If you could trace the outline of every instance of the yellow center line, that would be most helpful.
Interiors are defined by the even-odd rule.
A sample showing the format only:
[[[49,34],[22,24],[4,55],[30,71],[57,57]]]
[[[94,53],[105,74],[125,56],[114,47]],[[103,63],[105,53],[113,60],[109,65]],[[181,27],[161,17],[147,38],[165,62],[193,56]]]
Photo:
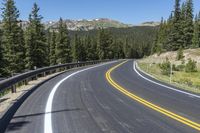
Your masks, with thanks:
[[[163,108],[148,101],[138,96],[133,93],[132,93],[115,82],[111,77],[111,72],[112,72],[117,68],[126,63],[128,61],[125,61],[113,67],[106,72],[106,78],[109,83],[116,89],[127,96],[136,101],[154,110],[171,118],[182,123],[195,129],[199,131],[200,131],[200,124],[192,121],[186,118],[176,114]]]

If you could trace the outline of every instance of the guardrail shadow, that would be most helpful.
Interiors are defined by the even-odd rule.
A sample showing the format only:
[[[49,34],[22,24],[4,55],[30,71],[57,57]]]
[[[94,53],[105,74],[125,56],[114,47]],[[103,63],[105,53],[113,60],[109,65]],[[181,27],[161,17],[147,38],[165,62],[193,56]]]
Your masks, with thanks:
[[[12,120],[7,127],[6,131],[14,132],[21,129],[21,128],[26,126],[27,125],[31,123],[30,119],[31,120],[32,118],[30,117],[34,117],[41,116],[47,114],[49,114],[44,112],[43,112],[41,113],[37,113],[31,114],[21,115],[13,117]],[[71,108],[73,109],[68,109],[58,110],[50,112],[49,113],[53,114],[61,113],[66,112],[76,111],[80,111],[83,109],[77,108]]]

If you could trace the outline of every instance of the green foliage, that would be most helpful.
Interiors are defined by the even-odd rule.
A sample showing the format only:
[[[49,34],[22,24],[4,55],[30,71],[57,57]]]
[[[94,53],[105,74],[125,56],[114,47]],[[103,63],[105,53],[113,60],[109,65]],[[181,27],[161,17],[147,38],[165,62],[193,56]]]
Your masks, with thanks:
[[[24,63],[22,60],[24,57],[24,50],[25,52],[24,45],[23,31],[19,25],[18,17],[19,19],[19,12],[17,9],[13,0],[4,0],[2,11],[2,24],[3,24],[2,28],[3,32],[2,41],[2,46],[4,50],[3,57],[4,55],[4,62],[6,65],[6,69],[4,69],[9,75],[20,72],[24,69]]]
[[[56,65],[56,56],[55,52],[56,48],[56,34],[54,30],[51,35],[50,44],[50,65]]]
[[[110,33],[112,38],[113,42],[111,45],[115,45],[113,43],[120,43],[120,47],[122,44],[123,48],[123,52],[122,55],[125,55],[127,59],[128,58],[141,58],[145,55],[147,56],[151,54],[151,52],[153,41],[155,37],[155,32],[156,34],[157,27],[132,27],[130,28],[115,28],[103,29],[107,32]],[[93,30],[89,31],[70,31],[70,36],[72,37],[76,35],[74,34],[78,34],[79,37],[84,38],[86,35],[91,37],[92,43],[92,44],[96,44],[93,46],[96,47],[98,42],[99,30]],[[113,56],[112,48],[110,52],[112,56]],[[96,50],[97,52],[99,51],[97,50]]]
[[[172,20],[172,25],[171,25],[169,34],[167,44],[169,49],[167,50],[178,50],[183,44],[182,35],[181,16],[180,1],[181,0],[175,0],[175,9],[174,14]]]
[[[161,20],[161,22],[155,41],[154,46],[152,49],[152,53],[159,53],[163,51],[175,51],[179,49],[181,46],[183,49],[190,48],[195,48],[200,47],[200,21],[200,14],[199,16],[197,15],[195,19],[195,24],[193,21],[193,16],[194,18],[193,11],[193,0],[188,0],[185,2],[183,2],[182,6],[180,6],[181,2],[181,0],[175,0],[175,5],[173,13],[172,13],[167,21]]]
[[[6,75],[5,70],[5,66],[6,68],[5,64],[4,55],[3,57],[4,51],[4,50],[2,46],[2,32],[0,29],[0,77],[2,77]]]
[[[182,4],[181,11],[181,23],[180,27],[181,35],[182,45],[180,45],[181,47],[186,48],[190,48],[192,46],[193,30],[194,30],[193,25],[193,2],[192,0],[188,0]]]
[[[110,50],[109,57],[111,59],[118,59],[125,58],[125,55],[123,49],[123,45],[121,44],[123,44],[121,40],[120,39],[118,40],[113,40],[113,42],[110,46]]]
[[[32,10],[31,14],[29,16],[29,21],[30,23],[27,28],[26,33],[26,66],[28,69],[32,69],[35,67],[40,68],[38,67],[43,67],[48,65],[48,61],[47,54],[48,50],[46,42],[45,32],[43,24],[41,22],[42,20],[42,16],[38,14],[40,9],[39,8],[37,4],[35,3]]]
[[[176,59],[179,60],[183,59],[184,57],[183,50],[184,49],[180,48],[179,49],[177,52],[177,54]]]
[[[62,18],[60,18],[59,23],[59,28],[57,37],[56,42],[56,63],[59,64],[68,63],[72,61],[72,54],[70,42],[70,37],[69,37],[66,23],[63,22]]]
[[[197,72],[197,62],[193,60],[189,59],[188,62],[185,67],[185,71],[188,72]]]
[[[86,54],[87,54],[84,46],[83,45],[83,41],[77,36],[79,35],[75,35],[74,39],[73,50],[73,61],[77,61],[75,62],[80,61],[85,61],[86,59]]]
[[[85,35],[82,40],[83,41],[82,44],[84,46],[86,59],[87,61],[92,60],[97,60],[98,59],[97,50],[97,43],[95,38],[92,39],[89,35]]]
[[[197,14],[195,18],[194,27],[193,40],[192,39],[193,44],[192,46],[193,48],[197,48],[200,47],[200,11],[198,16]]]
[[[170,74],[170,66],[171,64],[168,58],[166,58],[166,61],[160,64],[159,63],[160,70],[161,68],[161,72],[164,76],[165,75],[169,76]]]
[[[111,49],[110,48],[111,44],[112,46],[113,40],[112,35],[110,34],[111,33],[103,29],[99,29],[99,31],[97,41],[97,47],[98,55],[100,60],[106,59],[110,59],[110,57],[112,53]]]
[[[183,64],[179,65],[175,66],[177,65],[173,65],[173,71],[184,71],[185,69],[185,65]]]
[[[143,56],[147,56],[151,54],[152,45],[155,34],[157,27],[142,27],[120,28],[115,28],[103,29],[87,31],[68,31],[66,24],[61,18],[59,24],[59,28],[55,32],[51,29],[45,30],[44,26],[42,22],[43,17],[39,13],[39,8],[37,4],[34,4],[32,11],[29,16],[29,23],[27,27],[23,30],[22,29],[20,20],[18,21],[19,16],[19,12],[15,6],[14,0],[4,0],[4,6],[2,14],[2,25],[3,31],[2,36],[0,33],[0,76],[6,76],[10,75],[14,73],[22,72],[25,68],[30,69],[42,67],[49,65],[53,65],[63,63],[67,63],[72,61],[72,50],[73,52],[73,57],[74,61],[96,60],[101,59],[106,59],[133,58],[142,58]],[[77,38],[72,40],[69,38]],[[74,35],[77,34],[77,37]]]

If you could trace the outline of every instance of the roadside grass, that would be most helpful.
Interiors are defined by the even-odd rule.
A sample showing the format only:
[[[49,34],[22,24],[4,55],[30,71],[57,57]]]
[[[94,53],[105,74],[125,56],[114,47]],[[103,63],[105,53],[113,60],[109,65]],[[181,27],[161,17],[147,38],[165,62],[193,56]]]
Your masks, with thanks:
[[[199,72],[187,73],[183,71],[182,72],[174,71],[173,72],[172,78],[172,82],[171,84],[179,88],[187,91],[196,93],[200,94],[200,70],[197,71]],[[152,63],[153,64],[142,62],[144,61],[138,61],[138,65],[140,68],[141,69],[147,73],[148,73],[154,77],[156,79],[170,84],[170,77],[162,74],[161,71],[161,70],[158,64]]]

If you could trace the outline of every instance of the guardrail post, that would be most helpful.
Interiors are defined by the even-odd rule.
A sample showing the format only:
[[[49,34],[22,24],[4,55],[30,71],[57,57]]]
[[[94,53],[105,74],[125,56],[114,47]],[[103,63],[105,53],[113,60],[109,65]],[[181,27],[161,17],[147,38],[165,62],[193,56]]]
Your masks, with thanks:
[[[36,75],[35,78],[36,81],[38,79],[38,75]]]
[[[28,85],[28,79],[25,79],[24,82],[25,85]]]
[[[46,76],[46,72],[44,72],[43,75],[44,78]]]
[[[11,92],[14,93],[16,93],[16,85],[13,85],[11,88]]]

